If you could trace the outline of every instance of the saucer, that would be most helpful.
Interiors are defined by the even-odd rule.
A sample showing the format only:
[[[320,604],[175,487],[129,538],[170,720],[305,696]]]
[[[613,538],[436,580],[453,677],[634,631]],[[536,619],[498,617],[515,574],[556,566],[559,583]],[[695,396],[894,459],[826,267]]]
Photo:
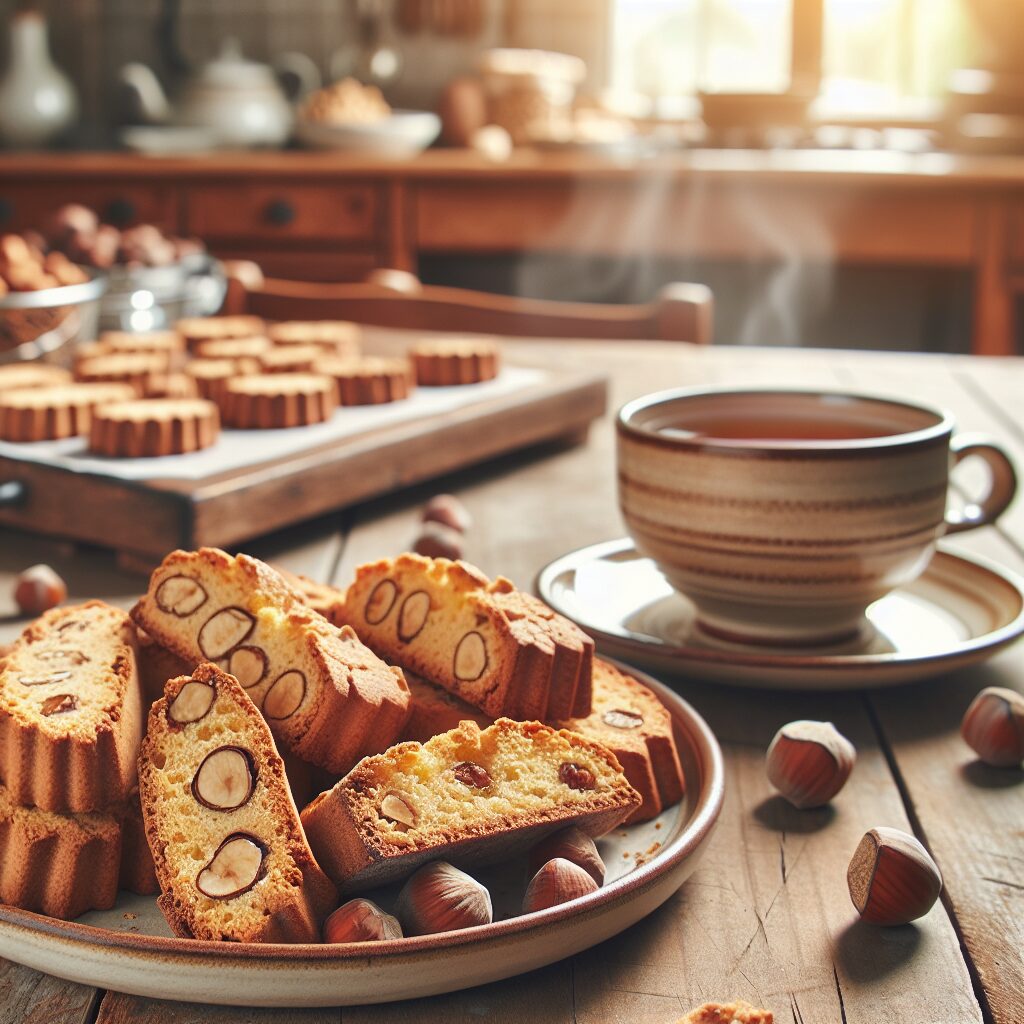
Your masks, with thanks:
[[[695,622],[695,606],[672,588],[653,561],[640,555],[629,538],[583,547],[553,561],[539,573],[537,586],[542,599],[594,636],[602,652],[659,669],[715,681],[765,688],[842,690],[910,683],[978,663],[1024,633],[1024,579],[972,556],[939,549],[922,576],[873,603],[867,610],[868,627],[858,641],[843,646],[812,648],[767,648],[725,643],[702,634]]]

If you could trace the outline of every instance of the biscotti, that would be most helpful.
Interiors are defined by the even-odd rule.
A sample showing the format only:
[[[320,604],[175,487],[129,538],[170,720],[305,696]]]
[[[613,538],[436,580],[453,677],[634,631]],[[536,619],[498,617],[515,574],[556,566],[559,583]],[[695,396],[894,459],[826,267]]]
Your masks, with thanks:
[[[320,924],[336,903],[335,889],[318,866],[307,846],[276,747],[263,717],[235,679],[212,664],[202,664],[189,676],[168,681],[164,696],[153,705],[139,760],[139,786],[147,836],[162,894],[157,903],[178,937],[247,942],[312,942],[318,939]]]
[[[502,577],[492,581],[468,563],[405,554],[359,567],[338,615],[353,627],[366,644],[384,659],[419,674],[494,717],[548,720],[587,716],[591,710],[593,641],[575,625]]]
[[[470,721],[425,743],[401,743],[383,754],[365,759],[329,792],[321,794],[301,815],[310,845],[323,869],[347,893],[375,887],[406,876],[426,861],[440,858],[461,866],[510,859],[556,829],[572,823],[592,836],[601,836],[634,812],[640,801],[610,751],[575,734],[541,725],[500,719],[484,731]]]
[[[480,727],[485,728],[493,723],[493,719],[442,688],[431,683],[410,671],[406,671],[405,676],[410,692],[411,713],[401,739],[423,743],[435,736],[458,727],[462,721],[472,721]]]
[[[32,442],[44,440],[56,440],[89,433],[92,411],[102,404],[133,399],[137,393],[131,385],[120,383],[72,383],[64,385],[19,389],[0,393],[0,440],[16,442]]]
[[[119,885],[122,843],[122,825],[119,817],[111,812],[66,814],[18,805],[6,787],[0,785],[0,902],[61,919],[71,919],[91,909],[108,909],[114,905]]]
[[[219,399],[224,425],[240,429],[288,428],[319,423],[329,419],[337,405],[337,391],[333,380],[324,376],[299,373],[273,373],[238,377],[228,381]]]
[[[143,724],[142,700],[136,663],[136,632],[126,613],[97,601],[51,610],[29,625],[0,665],[0,777],[16,803],[54,811],[91,812],[125,802],[136,780],[136,761]]]
[[[447,386],[477,383],[497,377],[500,361],[498,346],[493,342],[481,339],[444,338],[421,342],[410,349],[410,356],[414,367],[417,384],[424,386]]]
[[[408,689],[401,671],[388,666],[363,645],[351,629],[338,628],[300,602],[296,593],[270,566],[244,555],[233,557],[217,549],[203,548],[196,552],[175,551],[153,572],[148,591],[131,612],[136,622],[152,639],[194,665],[202,661],[215,661],[236,677],[263,713],[280,743],[296,756],[337,774],[347,771],[361,756],[383,750],[399,735],[408,715]]]
[[[643,803],[626,824],[649,820],[683,798],[684,778],[674,737],[671,715],[650,689],[609,663],[595,658],[593,678],[593,710],[589,716],[557,722],[556,726],[576,732],[607,747],[615,754],[632,786],[640,793]]]
[[[88,447],[91,452],[110,457],[159,457],[196,451],[214,445],[220,433],[219,412],[214,402],[201,399],[142,399],[134,401],[110,404],[95,410],[92,417]]]

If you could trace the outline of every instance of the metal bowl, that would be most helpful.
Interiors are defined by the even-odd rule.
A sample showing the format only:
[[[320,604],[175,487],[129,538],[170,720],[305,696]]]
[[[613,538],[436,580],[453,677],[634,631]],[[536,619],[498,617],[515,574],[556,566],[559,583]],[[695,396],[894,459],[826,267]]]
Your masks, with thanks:
[[[70,366],[72,352],[77,342],[95,339],[99,320],[101,300],[107,287],[106,277],[98,271],[82,268],[91,277],[88,281],[78,284],[34,291],[12,292],[0,298],[0,364],[38,359]]]

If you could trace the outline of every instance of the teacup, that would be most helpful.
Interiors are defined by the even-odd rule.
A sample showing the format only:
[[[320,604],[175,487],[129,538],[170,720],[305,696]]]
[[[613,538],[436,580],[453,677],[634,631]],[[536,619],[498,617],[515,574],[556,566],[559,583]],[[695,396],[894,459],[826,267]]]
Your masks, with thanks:
[[[854,639],[866,626],[864,612],[872,602],[924,572],[939,537],[993,522],[1015,496],[1016,476],[1010,459],[994,442],[976,437],[953,437],[954,423],[950,415],[924,405],[855,393],[793,390],[684,389],[647,395],[623,406],[617,420],[619,501],[626,526],[639,551],[655,561],[674,587],[695,602],[699,627],[719,640],[778,645],[826,645]],[[946,511],[950,467],[968,456],[980,456],[990,471],[986,496],[958,513]]]

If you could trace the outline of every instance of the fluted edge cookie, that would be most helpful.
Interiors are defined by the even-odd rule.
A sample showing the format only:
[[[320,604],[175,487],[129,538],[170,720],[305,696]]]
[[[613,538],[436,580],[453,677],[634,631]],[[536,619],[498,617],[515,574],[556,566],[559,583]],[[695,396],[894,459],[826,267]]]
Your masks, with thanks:
[[[220,399],[223,421],[226,426],[242,429],[263,429],[286,428],[315,424],[329,419],[337,406],[337,389],[332,379],[322,375],[294,373],[274,373],[241,377],[228,381]]]
[[[606,746],[615,754],[631,784],[641,795],[643,802],[626,824],[649,820],[682,798],[684,790],[684,778],[674,737],[671,715],[649,688],[609,663],[595,658],[593,677],[593,710],[589,716],[556,722],[555,726],[576,732]]]
[[[317,864],[307,844],[279,755],[263,717],[235,679],[208,662],[199,666],[192,675],[168,681],[164,696],[153,705],[139,760],[140,794],[147,835],[161,892],[158,904],[176,936],[200,939],[251,942],[317,942],[322,921],[336,904],[336,890]]]
[[[409,692],[402,672],[385,664],[360,642],[353,629],[336,627],[302,603],[295,591],[269,566],[245,555],[234,557],[211,547],[192,552],[175,551],[153,572],[147,592],[131,611],[133,619],[153,640],[194,665],[204,661],[215,662],[235,676],[262,711],[280,744],[298,757],[337,774],[347,771],[360,757],[385,749],[400,733],[408,716]]]
[[[492,716],[547,720],[583,716],[591,712],[593,642],[582,630],[537,599],[516,589],[510,581],[501,577],[493,581],[470,564],[405,554],[359,567],[342,606],[334,611],[335,619],[351,625],[369,647],[390,662],[417,673]]]
[[[260,335],[235,338],[217,338],[203,339],[195,343],[193,351],[197,357],[208,359],[257,359],[270,349],[272,344],[268,337]]]
[[[136,661],[136,632],[126,613],[97,600],[80,605],[53,609],[29,625],[0,663],[0,777],[17,803],[54,811],[91,812],[125,802],[136,780],[135,763],[142,731],[142,700]]]
[[[199,397],[221,404],[228,385],[237,378],[258,372],[258,366],[253,360],[204,359],[193,359],[186,365],[183,372],[195,384]]]
[[[357,360],[329,357],[318,360],[314,365],[314,371],[331,377],[337,384],[341,406],[354,406],[389,403],[407,398],[415,386],[411,364],[407,360],[369,357]]]
[[[191,452],[209,447],[216,442],[220,431],[219,410],[213,402],[201,399],[144,399],[103,406],[94,412],[90,428],[89,451],[109,457],[157,457]]]
[[[106,355],[99,355],[76,362],[74,373],[76,380],[86,383],[115,382],[130,384],[138,396],[142,397],[153,378],[167,373],[170,367],[170,358],[168,352],[113,352]]]
[[[182,318],[175,323],[175,330],[184,337],[187,345],[191,349],[200,341],[208,339],[224,339],[265,335],[266,323],[261,317],[250,315],[232,315],[230,316],[195,317]]]
[[[409,354],[414,366],[417,383],[423,386],[449,386],[476,383],[497,377],[500,363],[500,352],[496,343],[481,339],[437,339],[421,342],[412,347]]]
[[[401,743],[383,754],[366,758],[331,790],[322,794],[301,814],[308,840],[322,867],[346,894],[381,885],[406,876],[426,861],[440,858],[462,866],[504,860],[530,847],[550,832],[572,823],[594,837],[605,834],[633,812],[641,800],[621,772],[614,755],[601,746],[575,734],[532,722],[514,722],[503,717],[484,730],[470,721],[425,743]]]
[[[131,385],[120,383],[73,383],[59,386],[21,389],[0,394],[0,440],[16,442],[30,442],[60,439],[89,433],[93,409],[103,404],[133,399],[137,393]]]
[[[25,388],[51,387],[69,383],[72,378],[71,373],[62,367],[36,362],[25,362],[0,365],[0,393]]]

